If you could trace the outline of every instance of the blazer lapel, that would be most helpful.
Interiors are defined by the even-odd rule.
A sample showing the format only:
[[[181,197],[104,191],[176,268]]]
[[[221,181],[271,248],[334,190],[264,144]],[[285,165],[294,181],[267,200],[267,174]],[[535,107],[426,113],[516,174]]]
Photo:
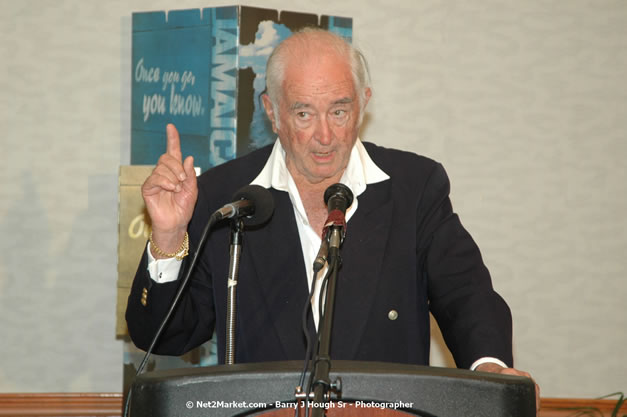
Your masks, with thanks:
[[[286,192],[270,189],[275,200],[275,209],[272,220],[253,234],[249,234],[250,238],[248,243],[255,248],[252,252],[253,266],[260,289],[259,297],[263,297],[268,312],[271,316],[277,338],[280,340],[285,353],[285,357],[299,359],[304,356],[305,352],[302,334],[301,316],[308,294],[308,290],[301,244],[292,205],[289,196]]]
[[[342,267],[339,271],[335,305],[332,346],[332,359],[350,359],[356,356],[360,340],[368,324],[367,320],[380,278],[390,228],[393,209],[393,203],[390,197],[390,180],[367,186],[366,191],[358,197],[358,209],[347,225],[347,233],[341,249]]]

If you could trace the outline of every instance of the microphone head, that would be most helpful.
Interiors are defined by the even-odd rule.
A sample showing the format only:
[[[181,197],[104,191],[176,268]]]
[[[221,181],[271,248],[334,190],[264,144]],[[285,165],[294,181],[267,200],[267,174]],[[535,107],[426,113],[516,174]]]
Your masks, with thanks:
[[[254,213],[248,216],[242,217],[245,226],[252,227],[260,225],[268,221],[272,216],[274,209],[274,201],[270,191],[263,187],[258,185],[248,185],[239,189],[233,196],[232,201],[245,200],[249,200],[254,205]]]
[[[329,211],[334,209],[338,209],[344,213],[345,213],[347,208],[352,204],[353,200],[353,194],[349,187],[341,183],[337,183],[332,185],[327,188],[324,194],[324,199],[325,203],[328,207]]]

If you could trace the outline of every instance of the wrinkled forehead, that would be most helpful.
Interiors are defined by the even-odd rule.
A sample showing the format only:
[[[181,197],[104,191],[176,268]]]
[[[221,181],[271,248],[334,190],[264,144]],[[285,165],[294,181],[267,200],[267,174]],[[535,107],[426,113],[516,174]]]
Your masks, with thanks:
[[[309,65],[299,65],[291,67],[285,74],[282,89],[284,102],[289,105],[300,102],[325,107],[334,103],[346,103],[355,101],[356,97],[354,85],[350,72],[337,65],[321,63],[319,60]]]

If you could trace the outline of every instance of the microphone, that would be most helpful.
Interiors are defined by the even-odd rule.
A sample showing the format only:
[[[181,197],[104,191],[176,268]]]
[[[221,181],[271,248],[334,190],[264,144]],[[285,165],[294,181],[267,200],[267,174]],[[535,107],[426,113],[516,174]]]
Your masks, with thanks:
[[[232,218],[241,218],[246,226],[255,226],[263,224],[272,216],[274,209],[274,202],[271,193],[264,187],[257,185],[249,185],[241,188],[232,197],[233,201],[225,205],[213,213],[217,220]]]
[[[349,187],[340,183],[336,183],[327,188],[324,194],[324,201],[328,208],[329,215],[326,223],[325,224],[325,229],[327,229],[331,226],[340,226],[346,229],[345,214],[346,210],[353,203],[353,194]]]
[[[339,182],[328,187],[324,194],[324,200],[328,210],[328,217],[323,228],[322,238],[322,242],[313,266],[315,273],[319,272],[326,263],[329,247],[339,248],[345,236],[346,226],[345,213],[347,209],[353,203],[353,194],[349,187]],[[330,234],[329,229],[332,229]]]

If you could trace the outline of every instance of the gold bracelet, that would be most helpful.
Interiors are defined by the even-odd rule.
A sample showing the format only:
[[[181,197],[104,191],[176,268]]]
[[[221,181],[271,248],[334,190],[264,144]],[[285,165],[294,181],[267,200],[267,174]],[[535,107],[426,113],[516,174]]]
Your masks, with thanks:
[[[179,262],[188,255],[189,247],[189,237],[187,231],[182,244],[176,252],[172,253],[166,253],[157,246],[153,240],[153,236],[151,231],[149,239],[151,245],[151,249],[160,256],[162,256],[166,258],[170,258],[175,257]]]

